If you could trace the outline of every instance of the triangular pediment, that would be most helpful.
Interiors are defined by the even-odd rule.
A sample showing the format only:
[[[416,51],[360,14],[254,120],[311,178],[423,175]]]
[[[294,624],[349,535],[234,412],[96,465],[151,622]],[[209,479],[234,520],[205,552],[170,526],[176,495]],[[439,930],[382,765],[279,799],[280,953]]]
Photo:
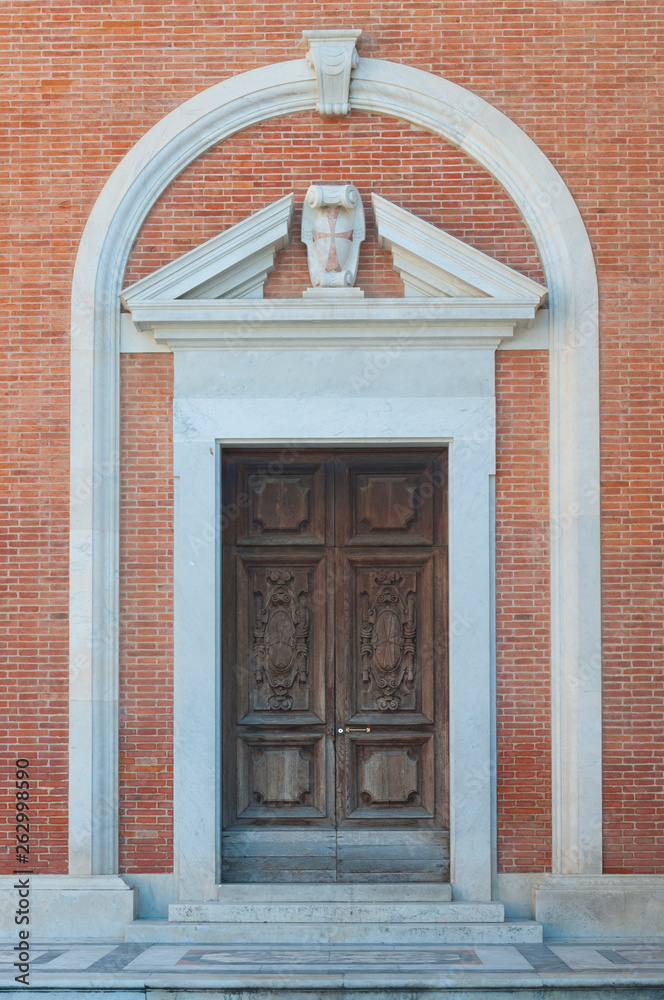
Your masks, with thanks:
[[[530,327],[547,294],[548,289],[376,194],[372,198],[380,246],[392,252],[393,264],[404,283],[404,297],[365,298],[360,287],[313,287],[298,298],[269,298],[258,313],[248,300],[262,299],[265,280],[274,267],[276,252],[289,243],[294,201],[292,193],[254,214],[123,290],[120,298],[131,316],[129,324],[134,333],[153,332],[155,344],[180,347],[217,345],[228,349],[228,331],[232,331],[233,347],[277,344],[296,346],[302,343],[371,345],[382,338],[386,342],[407,324],[418,324],[422,330],[416,341],[424,345],[485,344],[493,348],[512,337],[515,330]],[[135,340],[126,333],[124,342],[135,344]]]
[[[257,212],[130,286],[121,291],[121,302],[130,310],[134,302],[167,301],[186,299],[262,298],[265,280],[274,267],[275,253],[288,244],[294,204],[294,195],[290,194]]]
[[[392,252],[394,268],[398,271],[403,282],[406,297],[493,298],[501,300],[541,305],[546,297],[547,289],[504,264],[474,248],[380,196],[373,193],[372,202],[377,228],[379,246]]]

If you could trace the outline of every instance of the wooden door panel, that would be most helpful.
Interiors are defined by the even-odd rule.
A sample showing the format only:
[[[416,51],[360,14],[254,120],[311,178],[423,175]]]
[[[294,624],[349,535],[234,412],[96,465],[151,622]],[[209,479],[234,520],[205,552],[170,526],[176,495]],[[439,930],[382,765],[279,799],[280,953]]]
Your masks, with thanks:
[[[337,495],[336,545],[427,545],[442,544],[444,527],[443,501],[445,477],[445,469],[438,456],[431,453],[396,452],[351,453],[337,459],[336,468]]]
[[[336,645],[344,654],[336,663],[344,675],[337,678],[337,696],[344,718],[354,725],[429,725],[434,723],[434,673],[440,649],[433,610],[434,592],[434,554],[428,549],[402,549],[388,554],[378,548],[338,555],[338,576],[344,589],[345,619]]]
[[[225,737],[223,750],[225,783],[225,825],[228,831],[242,825],[332,826],[334,813],[334,748],[330,721],[332,717],[331,652],[328,562],[324,549],[266,546],[225,549],[226,612],[230,619],[225,641],[224,681]],[[224,869],[230,878],[231,867],[239,880],[241,865],[235,861]],[[299,851],[294,843],[290,856],[289,866],[295,865]]]
[[[325,556],[314,551],[280,551],[268,550],[241,550],[237,557],[237,659],[235,665],[237,681],[237,722],[243,725],[295,725],[309,723],[325,723],[328,716],[326,673],[329,657],[327,578],[327,561]]]
[[[350,820],[401,821],[406,819],[433,820],[435,807],[434,764],[434,742],[432,736],[391,731],[383,734],[371,733],[359,735],[348,734],[349,782],[346,816]]]
[[[328,811],[326,799],[327,773],[326,737],[300,733],[266,732],[241,734],[238,741],[238,819],[268,822],[291,822],[299,819],[326,818]]]
[[[337,617],[337,658],[336,690],[342,728],[352,730],[337,737],[337,822],[339,829],[409,828],[413,830],[443,830],[447,821],[445,715],[446,700],[445,548],[434,546],[376,547],[346,548],[337,550],[337,577],[344,601],[343,622]],[[355,858],[353,871],[358,874],[362,863]],[[405,870],[394,878],[409,877]],[[365,728],[370,732],[351,732]]]
[[[258,452],[252,455],[230,456],[225,467],[222,519],[225,530],[237,545],[318,545],[331,544],[333,527],[328,512],[331,488],[327,482],[333,478],[328,456],[308,452],[306,460],[287,449],[280,452]]]

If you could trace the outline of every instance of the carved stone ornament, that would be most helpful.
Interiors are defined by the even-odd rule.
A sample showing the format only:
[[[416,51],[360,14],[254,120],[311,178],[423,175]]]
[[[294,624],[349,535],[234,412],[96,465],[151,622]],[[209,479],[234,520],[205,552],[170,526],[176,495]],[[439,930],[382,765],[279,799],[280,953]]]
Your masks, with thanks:
[[[409,591],[405,596],[400,592],[401,574],[397,571],[383,571],[374,578],[380,588],[372,604],[366,591],[361,594],[362,606],[362,618],[360,632],[363,683],[369,684],[372,676],[382,692],[375,701],[382,712],[399,710],[402,696],[399,692],[403,685],[410,688],[414,681],[416,628],[414,594]]]
[[[363,206],[357,188],[351,184],[337,186],[327,185],[313,185],[307,190],[302,215],[302,240],[307,246],[309,272],[313,288],[348,288],[353,286],[356,278],[360,246],[365,236],[365,223]]]
[[[306,57],[309,65],[316,74],[319,99],[315,109],[323,116],[344,116],[350,113],[349,95],[351,71],[359,65],[359,57],[355,47],[362,31],[355,29],[344,30],[317,30],[303,31],[303,36],[310,47]]]
[[[294,704],[290,691],[297,678],[300,685],[305,683],[308,671],[309,643],[309,612],[307,594],[303,592],[296,596],[289,586],[293,580],[293,574],[288,571],[270,570],[267,574],[267,587],[265,595],[255,592],[255,614],[253,632],[254,672],[256,684],[267,683],[272,690],[267,702],[272,710],[290,710]]]

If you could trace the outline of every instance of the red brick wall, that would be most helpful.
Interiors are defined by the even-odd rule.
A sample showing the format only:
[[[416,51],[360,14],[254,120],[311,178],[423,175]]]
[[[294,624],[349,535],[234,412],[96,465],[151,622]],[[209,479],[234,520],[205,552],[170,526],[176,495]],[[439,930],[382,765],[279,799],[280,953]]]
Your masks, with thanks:
[[[120,583],[120,870],[124,872],[170,872],[172,868],[173,811],[172,774],[173,550],[173,480],[172,435],[173,355],[131,355],[121,356],[121,474],[120,551],[121,562]]]
[[[44,350],[35,350],[36,337],[28,317],[17,315],[11,323],[13,341],[10,364],[0,363],[6,375],[2,389],[4,419],[0,434],[0,476],[5,481],[0,489],[0,591],[3,610],[0,627],[0,873],[10,872],[17,866],[15,832],[15,760],[28,759],[29,864],[18,867],[59,873],[67,871],[67,789],[68,753],[66,664],[68,639],[68,513],[69,491],[67,404],[69,388],[64,352],[57,350],[58,332],[42,331]]]
[[[550,764],[551,760],[550,703],[550,603],[548,513],[548,356],[546,351],[503,351],[496,354],[497,432],[496,499],[496,595],[498,859],[498,871],[546,871],[550,868],[551,844]]]
[[[662,655],[662,498],[655,485],[661,479],[662,427],[660,306],[661,206],[652,183],[661,153],[656,71],[659,5],[653,0],[632,0],[624,4],[460,1],[417,9],[399,3],[337,4],[328,12],[316,6],[187,4],[179,0],[147,4],[126,0],[81,5],[70,0],[8,0],[0,14],[8,94],[5,122],[12,133],[12,168],[0,180],[4,218],[2,251],[10,266],[3,284],[8,304],[2,372],[9,428],[2,438],[7,506],[6,617],[0,703],[9,726],[0,744],[33,755],[41,796],[34,813],[33,842],[38,870],[63,871],[65,863],[66,620],[67,530],[68,317],[72,267],[82,228],[100,188],[124,153],[162,116],[195,93],[239,71],[298,56],[295,46],[302,28],[351,25],[364,28],[362,55],[404,62],[441,75],[476,92],[519,124],[553,161],[576,198],[596,253],[602,298],[603,487],[606,852],[607,871],[664,870]],[[524,776],[519,778],[518,804],[508,787],[510,762],[503,756],[503,866],[544,865],[543,824],[528,847],[529,861],[513,848],[518,807],[530,809]],[[481,246],[480,216],[447,206],[438,223]],[[436,222],[433,200],[398,196],[384,176],[382,192]],[[506,691],[500,705],[502,725],[524,734],[514,695]],[[500,433],[518,420],[502,372]],[[520,666],[501,631],[501,679]],[[128,845],[127,865],[145,863],[136,842]],[[396,124],[396,132],[426,144],[422,134]],[[13,866],[5,838],[0,858],[7,871]],[[530,734],[545,743],[539,715]],[[0,810],[11,789],[2,775]],[[432,175],[444,201],[446,178]],[[243,216],[239,203],[229,214],[225,224]],[[293,257],[288,267],[302,278],[302,264]],[[338,123],[317,123],[330,136]],[[511,355],[502,365],[526,363]],[[292,185],[301,193],[309,176]]]
[[[68,673],[67,669],[68,627],[69,430],[68,305],[70,271],[57,244],[45,206],[53,196],[39,193],[42,167],[22,153],[20,134],[12,148],[18,160],[11,174],[4,171],[0,184],[3,219],[1,286],[6,310],[0,342],[0,608],[0,873],[11,872],[15,866],[15,759],[29,759],[30,868],[59,874],[67,870]]]
[[[603,353],[604,418],[602,484],[602,526],[604,622],[603,635],[604,701],[604,863],[606,872],[620,873],[664,871],[664,632],[662,625],[664,604],[663,561],[664,460],[662,378],[664,363],[661,329],[652,312],[658,295],[644,224],[630,237],[634,244],[628,281],[633,297],[627,330],[617,290],[606,284],[604,332],[608,347]]]

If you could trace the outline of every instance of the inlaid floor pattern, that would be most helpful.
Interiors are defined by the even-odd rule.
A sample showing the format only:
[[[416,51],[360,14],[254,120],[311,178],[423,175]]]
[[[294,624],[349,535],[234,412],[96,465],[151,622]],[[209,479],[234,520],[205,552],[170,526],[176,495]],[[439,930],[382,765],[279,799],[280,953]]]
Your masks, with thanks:
[[[403,973],[478,972],[550,973],[567,974],[591,973],[661,974],[664,983],[664,945],[576,944],[555,943],[522,945],[446,946],[411,946],[395,947],[363,946],[311,947],[212,945],[203,946],[173,945],[48,943],[31,947],[31,980],[35,984],[48,974],[85,973],[85,977],[112,973],[116,978],[143,976],[160,972],[188,974],[241,975],[313,975]],[[0,946],[0,983],[14,978],[15,953],[11,943]]]

